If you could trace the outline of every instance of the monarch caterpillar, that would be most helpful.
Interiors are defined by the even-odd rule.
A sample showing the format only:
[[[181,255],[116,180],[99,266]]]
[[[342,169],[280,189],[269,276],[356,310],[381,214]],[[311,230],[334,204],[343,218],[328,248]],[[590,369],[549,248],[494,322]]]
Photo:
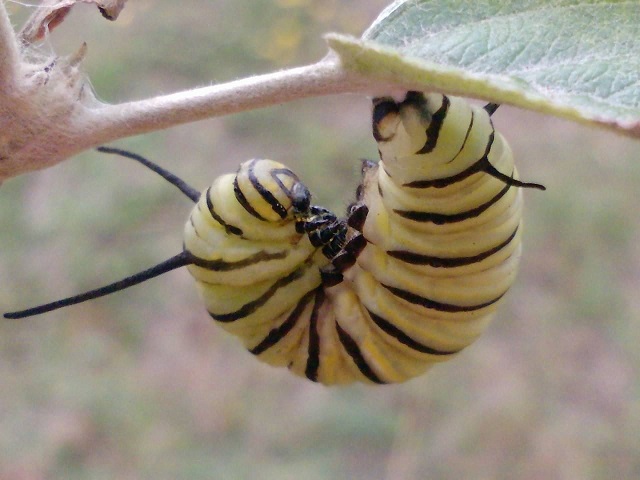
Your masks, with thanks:
[[[170,173],[143,158],[122,150],[100,147],[102,152],[118,154],[137,160],[176,186],[196,204],[185,226],[183,252],[151,268],[104,287],[38,307],[5,314],[6,318],[20,318],[50,311],[118,291],[184,265],[194,278],[208,313],[221,327],[240,338],[246,348],[261,360],[275,366],[285,366],[298,375],[326,384],[402,382],[424,372],[435,362],[445,360],[469,345],[485,328],[498,303],[514,280],[520,253],[521,193],[516,187],[545,187],[518,181],[510,149],[489,118],[498,105],[475,107],[458,98],[410,91],[401,102],[388,97],[373,99],[372,129],[380,151],[380,163],[364,161],[362,181],[344,219],[312,203],[309,191],[293,172],[280,163],[269,160],[253,160],[243,163],[236,173],[220,176],[201,194]]]

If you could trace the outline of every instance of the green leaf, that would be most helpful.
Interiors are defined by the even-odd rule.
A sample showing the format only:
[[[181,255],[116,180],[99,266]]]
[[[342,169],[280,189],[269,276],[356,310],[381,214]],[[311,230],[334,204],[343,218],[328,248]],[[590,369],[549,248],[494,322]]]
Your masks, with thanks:
[[[334,35],[327,37],[331,48],[338,53],[345,68],[381,80],[411,88],[440,91],[514,105],[582,122],[607,126],[640,137],[640,0],[614,1],[595,0],[553,1],[544,0],[480,1],[445,0],[403,0],[389,6],[359,40],[349,37]]]

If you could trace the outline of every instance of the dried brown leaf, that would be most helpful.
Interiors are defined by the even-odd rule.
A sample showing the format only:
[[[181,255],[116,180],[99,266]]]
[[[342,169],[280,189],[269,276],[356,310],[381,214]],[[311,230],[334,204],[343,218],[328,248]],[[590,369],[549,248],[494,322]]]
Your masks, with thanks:
[[[86,3],[95,4],[103,17],[109,20],[116,20],[119,14],[124,7],[127,0],[44,0],[25,24],[19,33],[19,38],[23,44],[30,44],[42,39],[46,33],[51,31],[63,22],[73,6],[78,3]]]

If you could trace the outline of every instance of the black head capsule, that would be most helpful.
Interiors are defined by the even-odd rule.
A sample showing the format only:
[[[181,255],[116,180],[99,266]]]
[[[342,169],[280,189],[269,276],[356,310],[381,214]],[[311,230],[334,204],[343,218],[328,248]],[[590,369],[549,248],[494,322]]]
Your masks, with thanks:
[[[307,214],[310,208],[311,199],[311,195],[308,189],[304,184],[298,182],[293,185],[291,192],[291,198],[293,211],[295,217],[301,217]]]
[[[298,182],[291,188],[291,199],[294,218],[296,219],[295,228],[297,233],[301,234],[308,233],[307,224],[308,220],[312,215],[310,211],[311,207],[310,205],[311,195],[308,189],[304,184]]]

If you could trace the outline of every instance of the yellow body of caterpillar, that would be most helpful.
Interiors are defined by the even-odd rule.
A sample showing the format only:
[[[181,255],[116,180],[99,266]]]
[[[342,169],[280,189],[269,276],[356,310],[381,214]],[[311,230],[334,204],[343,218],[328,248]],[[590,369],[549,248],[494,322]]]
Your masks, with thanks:
[[[450,358],[475,340],[487,326],[501,299],[514,281],[520,254],[522,196],[518,187],[545,187],[518,181],[510,149],[501,135],[494,130],[490,117],[498,105],[475,107],[458,98],[409,91],[401,102],[386,97],[374,99],[372,128],[381,156],[380,163],[364,162],[363,180],[344,220],[324,208],[311,205],[310,193],[290,169],[272,160],[253,160],[243,163],[235,174],[221,176],[202,194],[169,172],[136,154],[106,147],[99,150],[132,158],[153,170],[182,191],[196,204],[185,226],[183,251],[151,268],[95,290],[24,310],[5,314],[6,319],[36,315],[119,291],[185,265],[194,277],[209,314],[221,327],[240,338],[246,348],[261,360],[275,366],[285,366],[298,375],[326,384],[401,382],[423,373],[434,363]]]

